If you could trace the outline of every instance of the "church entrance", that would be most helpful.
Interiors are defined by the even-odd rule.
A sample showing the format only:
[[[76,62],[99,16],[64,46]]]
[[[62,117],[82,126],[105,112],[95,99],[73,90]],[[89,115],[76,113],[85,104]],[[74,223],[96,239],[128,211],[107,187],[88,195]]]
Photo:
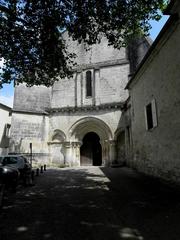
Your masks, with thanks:
[[[100,166],[102,163],[102,148],[100,143],[100,139],[98,135],[97,134],[93,132],[90,132],[86,134],[83,139],[83,143],[80,149],[80,156],[81,156],[80,160],[81,166]]]

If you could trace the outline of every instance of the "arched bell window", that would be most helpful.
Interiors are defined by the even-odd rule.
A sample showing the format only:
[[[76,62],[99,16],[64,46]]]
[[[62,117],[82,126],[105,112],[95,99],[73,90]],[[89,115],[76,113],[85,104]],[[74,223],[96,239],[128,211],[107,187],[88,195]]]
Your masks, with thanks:
[[[92,75],[91,71],[87,71],[86,74],[86,97],[92,97]]]

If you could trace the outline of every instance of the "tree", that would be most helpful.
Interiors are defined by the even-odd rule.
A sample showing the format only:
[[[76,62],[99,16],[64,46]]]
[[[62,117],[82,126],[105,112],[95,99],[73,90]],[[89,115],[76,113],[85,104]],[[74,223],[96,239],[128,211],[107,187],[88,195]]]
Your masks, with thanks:
[[[117,48],[119,48],[127,44],[132,37],[141,34],[146,35],[150,27],[149,22],[150,19],[160,19],[160,15],[158,10],[164,8],[165,4],[165,0],[0,0],[0,58],[4,60],[4,66],[0,73],[0,88],[3,83],[8,83],[15,79],[17,83],[25,82],[28,86],[39,85],[51,86],[59,77],[63,77],[70,76],[72,72],[74,54],[67,51],[65,40],[63,38],[63,31],[67,30],[72,38],[79,41],[79,43],[84,42],[88,45],[94,44],[100,41],[102,34],[106,36],[110,44]]]

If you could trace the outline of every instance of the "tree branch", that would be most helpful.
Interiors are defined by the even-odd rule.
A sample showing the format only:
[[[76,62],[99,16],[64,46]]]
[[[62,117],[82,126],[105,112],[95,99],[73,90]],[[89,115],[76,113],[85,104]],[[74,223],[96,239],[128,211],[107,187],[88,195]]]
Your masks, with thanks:
[[[10,15],[11,16],[15,17],[16,20],[23,23],[23,24],[27,24],[27,22],[23,19],[16,16],[15,15],[10,9],[4,6],[0,5],[0,12],[2,12]]]

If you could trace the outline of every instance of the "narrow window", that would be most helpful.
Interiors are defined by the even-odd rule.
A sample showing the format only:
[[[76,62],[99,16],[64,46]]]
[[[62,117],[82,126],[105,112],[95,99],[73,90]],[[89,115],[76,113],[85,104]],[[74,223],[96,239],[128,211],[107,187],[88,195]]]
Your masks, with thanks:
[[[5,126],[5,130],[4,133],[5,137],[10,137],[10,129],[11,125],[10,124],[6,124]]]
[[[154,99],[147,105],[146,105],[145,109],[146,125],[146,129],[149,130],[157,126],[157,122],[156,107],[155,101]]]
[[[148,130],[152,128],[153,128],[153,123],[152,112],[152,108],[151,103],[146,106],[147,121],[147,126]]]
[[[92,76],[91,71],[87,71],[86,74],[86,97],[92,97]]]

